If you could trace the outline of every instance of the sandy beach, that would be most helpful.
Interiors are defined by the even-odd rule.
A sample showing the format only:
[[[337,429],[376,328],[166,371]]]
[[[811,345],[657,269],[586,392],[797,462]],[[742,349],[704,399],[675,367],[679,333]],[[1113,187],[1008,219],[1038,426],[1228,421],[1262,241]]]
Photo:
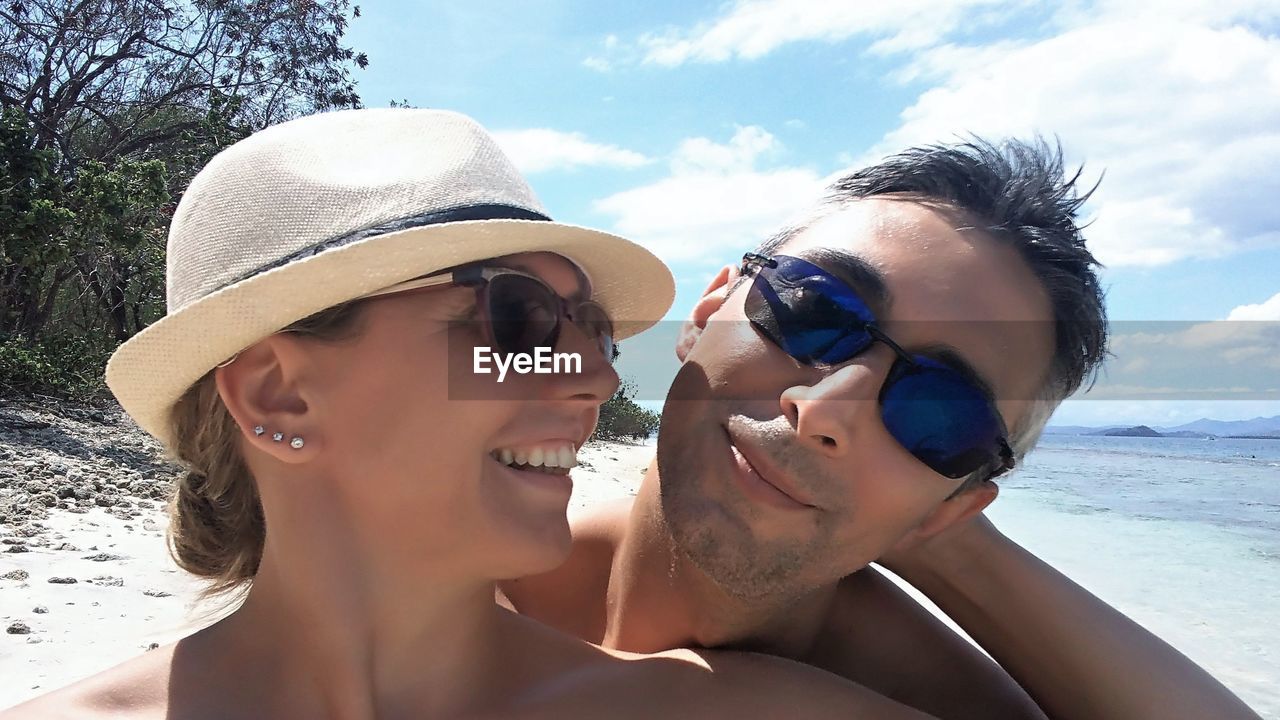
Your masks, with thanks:
[[[158,447],[118,412],[78,408],[60,409],[57,415],[37,405],[0,402],[0,624],[6,631],[0,642],[0,708],[5,708],[105,669],[160,644],[170,643],[217,619],[225,609],[217,601],[197,603],[202,584],[176,566],[167,553],[165,499],[172,469],[161,460]],[[633,495],[653,454],[653,446],[613,442],[591,442],[580,451],[570,512],[578,512],[597,504]]]

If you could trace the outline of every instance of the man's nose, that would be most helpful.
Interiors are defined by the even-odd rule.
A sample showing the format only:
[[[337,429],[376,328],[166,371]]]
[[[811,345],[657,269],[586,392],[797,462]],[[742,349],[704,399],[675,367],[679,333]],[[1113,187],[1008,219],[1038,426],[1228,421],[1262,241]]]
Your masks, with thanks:
[[[870,422],[876,421],[879,393],[890,367],[892,354],[887,358],[877,353],[875,357],[860,358],[824,375],[815,384],[791,386],[780,395],[780,409],[796,430],[799,441],[807,447],[829,457],[841,457],[849,452],[856,434]]]

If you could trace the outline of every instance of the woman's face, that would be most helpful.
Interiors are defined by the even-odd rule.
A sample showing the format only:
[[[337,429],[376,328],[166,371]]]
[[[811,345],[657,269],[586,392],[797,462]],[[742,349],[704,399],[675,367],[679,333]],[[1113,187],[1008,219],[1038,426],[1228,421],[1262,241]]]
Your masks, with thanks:
[[[495,374],[474,373],[476,348],[490,345],[473,288],[448,286],[393,294],[366,301],[356,337],[348,342],[316,343],[313,356],[318,392],[311,403],[318,412],[323,443],[317,454],[317,471],[328,477],[330,486],[376,557],[400,568],[429,562],[433,569],[492,578],[516,577],[553,568],[567,556],[570,539],[566,516],[572,481],[563,472],[514,468],[500,461],[505,451],[529,459],[571,456],[594,430],[600,405],[615,392],[619,378],[594,341],[569,322],[562,322],[555,352],[579,354],[582,372],[551,374],[519,374],[510,370],[501,383]],[[561,297],[589,297],[591,291],[573,264],[553,253],[528,253],[497,259],[485,265],[519,270],[539,277]]]

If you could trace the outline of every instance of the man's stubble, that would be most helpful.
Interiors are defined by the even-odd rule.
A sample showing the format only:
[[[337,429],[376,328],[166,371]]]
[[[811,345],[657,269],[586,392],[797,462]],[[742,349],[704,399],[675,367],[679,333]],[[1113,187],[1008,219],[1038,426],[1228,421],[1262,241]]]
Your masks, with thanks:
[[[820,519],[796,528],[798,533],[795,537],[761,538],[753,529],[751,523],[762,510],[732,487],[715,489],[716,482],[732,486],[733,478],[712,476],[726,471],[723,467],[709,468],[707,446],[714,437],[719,424],[695,421],[688,429],[665,423],[660,429],[657,456],[660,478],[660,494],[663,517],[677,552],[705,574],[727,594],[739,600],[780,602],[808,591],[812,583],[804,580],[805,570],[818,559],[834,530]]]

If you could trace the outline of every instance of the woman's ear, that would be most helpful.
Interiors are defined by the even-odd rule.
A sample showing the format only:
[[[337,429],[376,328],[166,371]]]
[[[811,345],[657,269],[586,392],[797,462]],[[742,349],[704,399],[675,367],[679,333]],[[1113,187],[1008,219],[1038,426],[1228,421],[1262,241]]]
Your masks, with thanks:
[[[319,426],[307,400],[307,393],[301,380],[306,360],[305,351],[298,339],[284,334],[275,334],[242,351],[234,360],[215,370],[215,382],[224,404],[240,429],[246,445],[284,462],[294,464],[304,462],[314,457],[320,445]]]
[[[740,274],[737,266],[727,265],[720,270],[710,283],[693,309],[689,318],[683,323],[676,345],[676,355],[682,363],[697,342],[711,317],[725,302]]]

